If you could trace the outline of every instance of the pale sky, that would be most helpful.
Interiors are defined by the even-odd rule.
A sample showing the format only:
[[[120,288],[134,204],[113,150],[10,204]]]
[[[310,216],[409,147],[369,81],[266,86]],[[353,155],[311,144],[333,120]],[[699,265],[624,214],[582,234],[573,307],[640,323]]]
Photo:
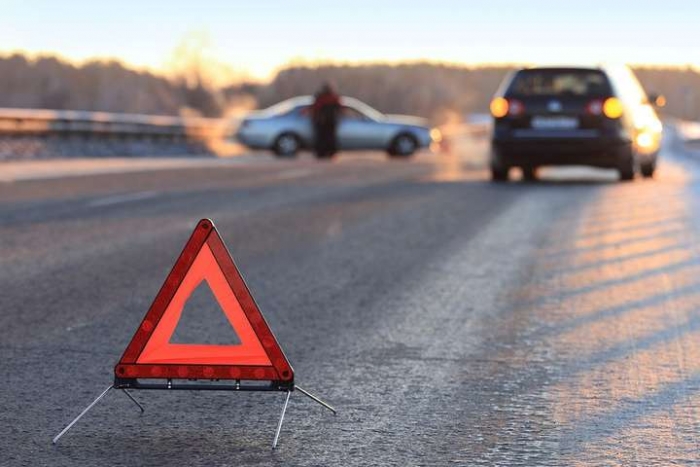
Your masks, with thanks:
[[[186,35],[195,32],[208,36],[215,59],[260,80],[269,78],[275,69],[294,60],[339,62],[427,60],[467,64],[494,63],[608,63],[700,65],[700,0],[631,0],[497,0],[479,1],[457,0],[375,0],[277,1],[273,0],[235,1],[122,0],[117,2],[73,0],[0,0],[0,54],[21,51],[33,53],[53,53],[78,61],[90,58],[116,58],[128,64],[158,71],[165,68],[174,50]]]

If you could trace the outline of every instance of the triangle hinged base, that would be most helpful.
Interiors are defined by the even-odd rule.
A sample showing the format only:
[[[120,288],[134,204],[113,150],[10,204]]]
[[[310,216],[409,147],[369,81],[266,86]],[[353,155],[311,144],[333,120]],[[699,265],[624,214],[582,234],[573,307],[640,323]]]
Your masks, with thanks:
[[[145,409],[126,389],[150,389],[173,390],[218,390],[241,391],[279,391],[286,392],[285,400],[272,445],[273,450],[277,446],[283,422],[291,394],[295,389],[323,407],[329,410],[336,416],[336,409],[308,391],[296,385],[282,387],[274,382],[267,382],[270,384],[252,384],[236,380],[233,384],[219,383],[210,384],[206,383],[191,382],[179,383],[169,380],[165,383],[145,383],[135,380],[123,380],[116,378],[115,383],[106,389],[58,434],[53,439],[51,443],[56,444],[61,437],[66,433],[88,412],[113,389],[123,391],[139,409],[143,413]]]
[[[266,380],[257,381],[251,380],[206,380],[190,379],[186,380],[174,379],[151,379],[123,378],[115,377],[113,388],[118,389],[144,389],[183,390],[250,391],[290,391],[294,390],[295,386],[293,382]]]

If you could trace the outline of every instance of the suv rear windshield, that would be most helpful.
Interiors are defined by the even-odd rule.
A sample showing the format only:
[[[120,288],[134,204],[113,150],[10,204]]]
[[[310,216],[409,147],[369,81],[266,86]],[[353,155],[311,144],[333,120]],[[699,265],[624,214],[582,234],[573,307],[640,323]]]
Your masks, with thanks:
[[[522,70],[517,73],[506,92],[506,96],[569,96],[592,97],[602,97],[609,96],[611,92],[609,81],[603,72],[597,70],[557,69],[533,69],[529,70]]]

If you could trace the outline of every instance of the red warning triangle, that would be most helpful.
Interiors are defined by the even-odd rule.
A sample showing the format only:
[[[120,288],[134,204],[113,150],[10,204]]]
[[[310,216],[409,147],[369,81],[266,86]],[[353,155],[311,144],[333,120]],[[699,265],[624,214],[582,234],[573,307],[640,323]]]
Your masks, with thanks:
[[[199,222],[142,322],[115,368],[116,379],[209,379],[262,380],[278,382],[288,385],[293,384],[293,370],[266,322],[212,222],[206,218]],[[238,336],[241,343],[233,345],[186,343],[171,343],[171,338],[176,329],[186,303],[192,294],[204,281],[210,288],[221,309]]]

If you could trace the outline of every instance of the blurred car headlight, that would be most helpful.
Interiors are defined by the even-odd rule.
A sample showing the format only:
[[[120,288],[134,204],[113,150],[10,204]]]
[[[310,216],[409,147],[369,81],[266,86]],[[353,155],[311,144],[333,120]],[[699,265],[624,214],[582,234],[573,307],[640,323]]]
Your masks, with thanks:
[[[650,133],[645,131],[640,133],[636,137],[636,143],[640,148],[647,149],[652,148],[655,144],[655,140],[654,135]]]
[[[435,128],[434,128],[430,130],[430,137],[433,142],[438,143],[442,141],[442,134],[439,129]]]

